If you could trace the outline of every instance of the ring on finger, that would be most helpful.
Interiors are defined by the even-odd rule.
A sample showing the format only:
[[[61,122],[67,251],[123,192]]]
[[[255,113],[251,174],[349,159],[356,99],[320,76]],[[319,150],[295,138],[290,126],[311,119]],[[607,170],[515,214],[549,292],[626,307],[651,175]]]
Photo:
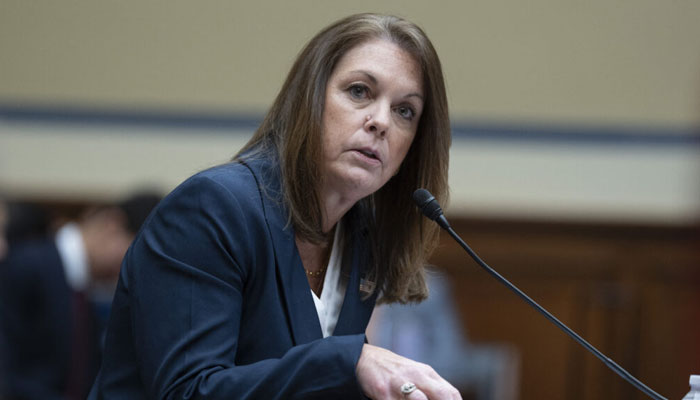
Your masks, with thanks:
[[[414,383],[410,382],[407,382],[403,384],[400,389],[402,394],[407,395],[411,394],[411,393],[417,389],[416,385]]]

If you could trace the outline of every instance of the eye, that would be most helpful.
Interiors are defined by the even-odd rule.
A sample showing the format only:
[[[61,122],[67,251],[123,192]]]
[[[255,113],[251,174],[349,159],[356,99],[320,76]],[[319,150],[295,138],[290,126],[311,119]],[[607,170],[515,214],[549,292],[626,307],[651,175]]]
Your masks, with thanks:
[[[352,84],[347,90],[351,96],[352,97],[356,99],[363,99],[368,97],[369,96],[368,89],[365,85],[359,84]]]
[[[397,113],[403,118],[410,121],[414,118],[415,114],[415,112],[411,107],[407,106],[401,106],[396,109]]]

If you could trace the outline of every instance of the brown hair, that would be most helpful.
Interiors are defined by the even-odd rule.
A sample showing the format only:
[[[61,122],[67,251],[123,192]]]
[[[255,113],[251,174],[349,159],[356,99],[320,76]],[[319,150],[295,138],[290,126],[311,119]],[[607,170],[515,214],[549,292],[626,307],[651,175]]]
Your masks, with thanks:
[[[357,14],[342,19],[321,30],[301,51],[274,103],[257,131],[235,158],[274,152],[279,160],[282,178],[284,202],[297,235],[307,240],[319,242],[327,238],[323,231],[318,185],[321,181],[322,133],[321,125],[327,83],[338,61],[351,49],[370,40],[379,38],[390,41],[412,55],[421,68],[424,86],[424,106],[415,137],[398,173],[376,192],[359,202],[367,226],[373,261],[367,272],[366,279],[376,283],[381,292],[383,302],[397,302],[422,301],[428,296],[423,267],[438,241],[438,229],[436,224],[422,216],[412,201],[412,192],[419,187],[429,189],[441,204],[445,204],[448,196],[448,163],[451,140],[447,100],[440,61],[434,48],[424,32],[415,24],[394,16],[371,14]]]

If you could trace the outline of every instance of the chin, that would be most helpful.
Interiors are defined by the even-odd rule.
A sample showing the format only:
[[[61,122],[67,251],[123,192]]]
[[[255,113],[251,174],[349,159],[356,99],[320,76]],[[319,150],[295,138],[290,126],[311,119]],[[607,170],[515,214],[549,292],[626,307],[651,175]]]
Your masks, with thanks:
[[[353,197],[357,197],[358,199],[363,198],[375,192],[380,189],[382,185],[380,180],[375,176],[367,176],[367,174],[354,174],[352,175],[347,175],[340,179],[339,180],[344,182],[343,186],[349,191],[353,193]]]

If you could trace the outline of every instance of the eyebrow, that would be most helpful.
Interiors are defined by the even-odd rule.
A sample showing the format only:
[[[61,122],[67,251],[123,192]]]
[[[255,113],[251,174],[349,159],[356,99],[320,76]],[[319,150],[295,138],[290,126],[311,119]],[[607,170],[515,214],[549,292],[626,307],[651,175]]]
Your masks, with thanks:
[[[370,73],[364,70],[354,70],[350,72],[352,73],[356,73],[361,74],[367,77],[372,83],[376,85],[378,81],[376,77]],[[420,93],[416,92],[412,92],[403,97],[407,98],[412,97],[416,97],[420,99],[421,101],[425,101],[423,97]]]

